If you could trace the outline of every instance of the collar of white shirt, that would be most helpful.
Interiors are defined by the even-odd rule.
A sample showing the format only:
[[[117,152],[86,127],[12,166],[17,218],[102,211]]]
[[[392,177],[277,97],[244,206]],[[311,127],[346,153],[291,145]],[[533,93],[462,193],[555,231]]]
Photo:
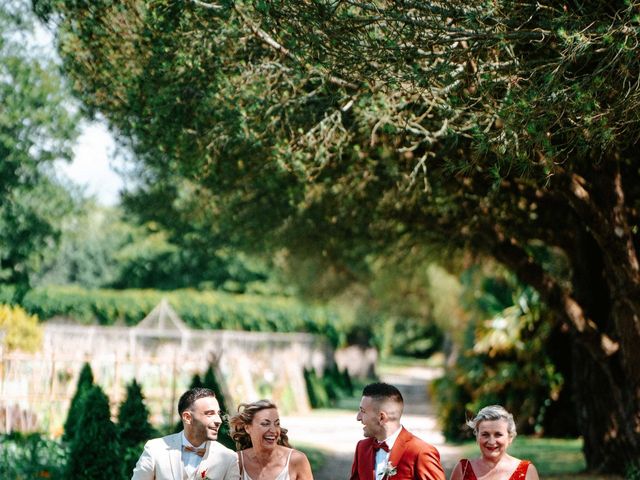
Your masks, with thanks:
[[[199,449],[202,448],[206,448],[206,441],[204,442],[199,446],[195,446],[190,443],[186,437],[184,431],[182,431],[181,434],[181,443],[183,447],[186,446],[190,446],[190,447]],[[189,452],[192,453],[194,452]]]
[[[378,450],[375,455],[375,465],[376,479],[381,478],[381,473],[386,465],[387,465],[390,454],[390,452],[402,429],[402,425],[401,427],[383,441],[389,446],[389,452],[387,452],[382,449]]]
[[[384,440],[384,441],[387,445],[389,448],[389,450],[391,450],[395,442],[398,437],[401,430],[402,430],[402,426],[400,426],[396,431]]]

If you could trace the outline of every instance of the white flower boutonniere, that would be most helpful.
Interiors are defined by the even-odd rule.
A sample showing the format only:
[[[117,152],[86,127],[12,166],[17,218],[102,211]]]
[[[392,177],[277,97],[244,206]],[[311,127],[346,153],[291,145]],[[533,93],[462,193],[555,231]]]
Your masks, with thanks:
[[[397,467],[393,466],[391,462],[387,462],[379,474],[381,480],[389,479],[391,477],[396,475],[397,473]]]

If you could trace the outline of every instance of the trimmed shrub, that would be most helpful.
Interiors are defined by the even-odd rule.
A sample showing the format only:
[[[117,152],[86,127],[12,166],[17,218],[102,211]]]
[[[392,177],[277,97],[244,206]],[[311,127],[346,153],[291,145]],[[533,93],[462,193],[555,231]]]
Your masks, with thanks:
[[[131,383],[127,385],[127,395],[124,401],[119,408],[117,428],[122,452],[125,473],[129,474],[133,469],[145,442],[154,436],[155,432],[149,421],[149,412],[144,402],[144,398],[140,386],[134,378]]]
[[[223,413],[222,417],[223,422],[218,432],[218,442],[234,450],[236,448],[235,444],[230,435],[230,430],[228,422],[228,416],[229,412],[225,398],[221,387],[216,378],[212,365],[209,366],[204,375],[202,382],[204,387],[211,389],[215,392],[220,408]]]
[[[63,441],[70,442],[72,441],[77,430],[77,426],[82,410],[82,403],[84,400],[84,396],[89,389],[93,386],[94,380],[93,374],[89,363],[85,363],[82,368],[79,376],[75,393],[71,401],[64,427]]]
[[[107,397],[98,385],[90,388],[85,395],[79,420],[76,426],[77,432],[70,444],[70,451],[65,474],[65,478],[69,480],[85,479],[98,480],[117,480],[124,479],[120,446],[115,424],[111,420],[109,402]]]

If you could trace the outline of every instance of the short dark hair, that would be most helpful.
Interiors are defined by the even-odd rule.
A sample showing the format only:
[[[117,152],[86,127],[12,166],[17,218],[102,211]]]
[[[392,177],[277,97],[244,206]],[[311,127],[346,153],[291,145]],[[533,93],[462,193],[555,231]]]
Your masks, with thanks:
[[[180,417],[182,417],[182,413],[193,405],[195,401],[201,398],[210,397],[216,397],[215,392],[209,388],[195,387],[197,388],[192,388],[183,393],[179,400],[178,405],[178,412]]]
[[[378,401],[386,400],[388,399],[403,404],[403,398],[401,393],[395,386],[381,382],[375,382],[365,386],[363,390],[362,396],[370,397]]]

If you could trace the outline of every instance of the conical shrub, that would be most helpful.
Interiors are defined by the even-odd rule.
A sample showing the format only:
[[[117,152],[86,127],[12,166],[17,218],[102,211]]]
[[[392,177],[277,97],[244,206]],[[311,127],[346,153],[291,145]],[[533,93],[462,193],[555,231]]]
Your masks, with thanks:
[[[227,403],[222,390],[221,386],[217,380],[212,365],[209,366],[205,373],[202,381],[202,385],[206,388],[208,388],[214,391],[216,395],[217,400],[221,410],[226,413],[229,413],[227,407]]]
[[[85,393],[84,400],[81,404],[82,410],[76,425],[76,434],[71,442],[65,476],[66,480],[120,480],[124,479],[121,453],[116,426],[111,420],[109,401],[107,397],[99,386],[93,386]]]
[[[82,368],[77,383],[76,390],[72,398],[64,426],[64,431],[62,439],[67,442],[71,442],[75,436],[76,428],[82,409],[83,396],[93,385],[94,379],[90,364],[89,363],[85,363]]]
[[[144,397],[140,386],[135,379],[126,387],[127,393],[126,397],[119,410],[117,427],[124,465],[125,473],[131,473],[142,450],[144,443],[155,435],[155,431],[149,422],[149,412],[144,402]]]
[[[218,432],[218,442],[234,450],[235,450],[236,446],[230,435],[230,428],[227,420],[227,416],[230,412],[227,408],[226,400],[221,387],[216,378],[212,365],[210,365],[206,371],[202,382],[204,387],[212,390],[215,392],[220,408],[223,413],[223,422]]]

